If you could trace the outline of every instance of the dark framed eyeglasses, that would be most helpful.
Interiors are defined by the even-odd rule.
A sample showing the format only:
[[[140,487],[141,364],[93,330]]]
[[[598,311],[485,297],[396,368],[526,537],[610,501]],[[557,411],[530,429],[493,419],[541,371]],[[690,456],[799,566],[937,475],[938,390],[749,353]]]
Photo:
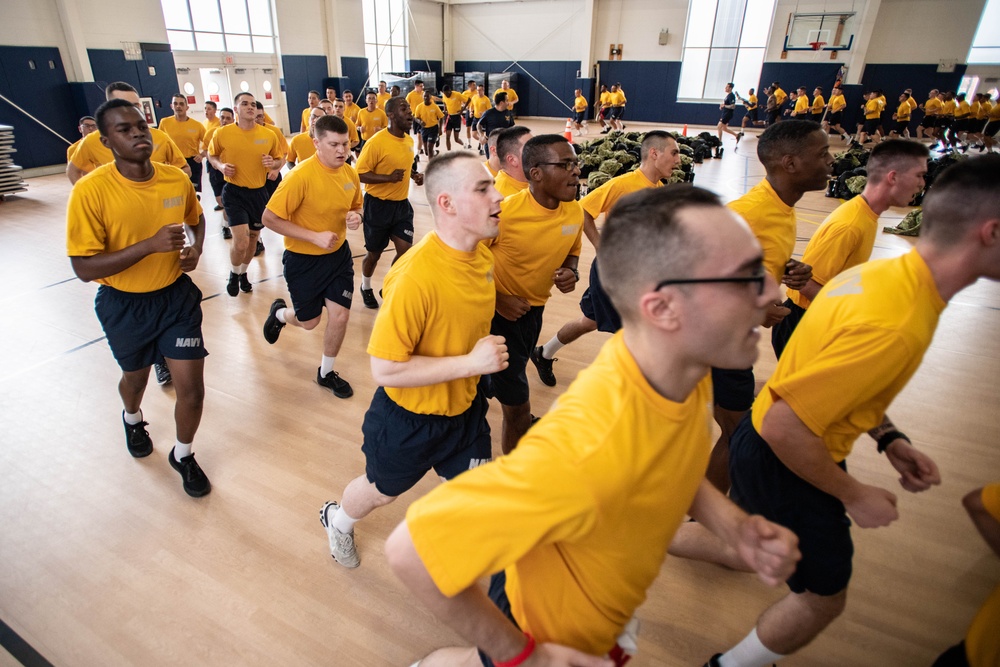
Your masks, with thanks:
[[[655,290],[659,290],[664,287],[669,285],[711,283],[743,283],[756,284],[758,296],[763,294],[767,273],[761,269],[758,275],[737,277],[722,277],[691,279],[670,279],[659,282],[656,286]]]
[[[568,172],[571,172],[575,169],[579,168],[580,164],[579,160],[569,160],[571,161],[551,162],[546,162],[536,163],[540,166],[545,165],[553,166],[557,166]]]

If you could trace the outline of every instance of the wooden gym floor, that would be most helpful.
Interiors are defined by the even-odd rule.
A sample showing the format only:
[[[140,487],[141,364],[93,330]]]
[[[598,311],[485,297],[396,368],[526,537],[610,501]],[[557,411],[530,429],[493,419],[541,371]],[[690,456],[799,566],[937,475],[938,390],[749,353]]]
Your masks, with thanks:
[[[134,460],[125,451],[116,384],[120,375],[92,310],[96,286],[75,280],[65,254],[64,223],[69,183],[60,175],[31,179],[28,192],[0,204],[0,283],[5,284],[0,359],[0,619],[55,665],[408,665],[433,648],[459,641],[416,604],[387,568],[382,545],[410,502],[438,483],[429,477],[394,504],[370,515],[356,529],[362,568],[348,571],[332,562],[317,510],[363,470],[360,425],[374,388],[365,349],[375,315],[356,300],[337,370],[354,385],[355,397],[341,401],[314,383],[322,334],[288,328],[273,348],[262,340],[261,327],[273,298],[287,296],[281,273],[281,239],[265,230],[266,253],[248,270],[255,292],[232,299],[224,292],[229,246],[220,233],[221,214],[206,208],[208,239],[195,280],[204,293],[207,404],[194,450],[215,487],[206,499],[187,498],[166,459],[173,440],[173,390],[150,382],[143,408],[156,449],[147,459]],[[847,612],[814,643],[782,665],[929,665],[940,651],[960,640],[977,607],[1000,578],[1000,563],[979,538],[959,503],[963,493],[998,479],[1000,287],[982,280],[954,297],[920,370],[889,410],[896,423],[939,463],[945,482],[917,497],[900,489],[890,467],[864,437],[849,461],[853,475],[899,494],[901,519],[886,529],[854,531],[857,553]],[[639,614],[642,624],[637,665],[698,665],[745,636],[760,611],[782,594],[745,575],[668,557]],[[742,195],[764,175],[749,135],[736,152],[727,136],[725,157],[696,167],[696,182],[729,200]],[[529,367],[534,414],[541,414],[596,354],[607,335],[595,333],[560,351],[555,388],[544,387]],[[798,251],[837,202],[814,192],[800,201]],[[581,288],[567,296],[556,292],[548,306],[541,340],[548,340],[563,322],[577,317]],[[896,256],[911,247],[906,238],[879,234],[874,257]],[[412,188],[418,237],[432,227],[422,188]],[[773,371],[774,354],[762,339],[758,381]],[[537,132],[562,132],[562,122],[527,120]],[[361,231],[348,233],[354,255],[364,252]],[[585,242],[580,273],[586,277],[594,250]],[[891,210],[881,224],[894,225],[907,211]],[[378,286],[390,263],[386,255],[375,272]],[[499,433],[499,409],[489,414],[495,435]],[[17,662],[0,653],[0,666]]]

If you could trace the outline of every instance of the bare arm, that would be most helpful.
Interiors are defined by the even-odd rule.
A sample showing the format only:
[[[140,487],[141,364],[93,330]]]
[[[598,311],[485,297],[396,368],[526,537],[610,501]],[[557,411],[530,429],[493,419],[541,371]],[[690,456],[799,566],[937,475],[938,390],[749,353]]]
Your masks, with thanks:
[[[74,184],[87,173],[77,167],[70,161],[67,166],[66,174],[71,184]]]
[[[597,229],[595,220],[588,212],[584,211],[583,232],[596,250],[599,249],[600,239],[599,229]]]
[[[359,179],[362,184],[373,184],[396,183],[403,181],[405,169],[398,169],[388,174],[377,174],[373,172],[369,172],[359,173]]]
[[[185,224],[184,228],[189,231],[193,238],[193,244],[183,247],[180,252],[180,267],[183,272],[189,272],[194,270],[197,266],[203,251],[203,246],[205,234],[205,219],[203,214],[199,214],[199,224],[192,226]]]
[[[982,502],[982,487],[966,495],[963,499],[963,504],[975,526],[994,553],[1000,556],[1000,522],[987,511]]]
[[[432,613],[471,644],[479,647],[495,660],[509,660],[521,653],[527,645],[527,638],[499,610],[478,586],[474,585],[450,598],[445,596],[435,584],[415,548],[406,521],[398,525],[386,542],[386,553],[390,567],[396,575]],[[574,665],[578,667],[611,667],[613,663],[609,660],[586,655],[565,647],[545,644],[537,647],[529,659],[522,664],[526,666],[548,664]]]
[[[823,286],[811,278],[809,280],[799,291],[803,296],[807,298],[810,302],[814,300]]]
[[[324,249],[332,249],[339,239],[338,235],[331,231],[314,231],[306,229],[288,220],[279,217],[269,209],[265,209],[262,219],[264,226],[281,235],[310,243]]]
[[[459,379],[494,373],[507,367],[508,353],[504,338],[500,336],[487,335],[478,341],[471,352],[465,355],[446,357],[413,356],[407,361],[403,362],[388,360],[372,356],[371,365],[373,378],[379,385],[398,388],[427,386]]]
[[[129,268],[151,254],[176,251],[184,247],[186,238],[183,226],[179,223],[162,227],[154,236],[117,251],[89,256],[71,256],[71,263],[75,273],[82,281],[87,282],[117,274]]]

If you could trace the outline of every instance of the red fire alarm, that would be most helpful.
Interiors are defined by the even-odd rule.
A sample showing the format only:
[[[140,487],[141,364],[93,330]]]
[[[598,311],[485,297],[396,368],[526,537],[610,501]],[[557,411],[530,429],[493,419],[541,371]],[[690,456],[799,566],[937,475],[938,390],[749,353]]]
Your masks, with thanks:
[[[190,96],[187,96],[187,100],[188,104],[195,104],[196,102],[196,97],[192,95],[188,95]]]

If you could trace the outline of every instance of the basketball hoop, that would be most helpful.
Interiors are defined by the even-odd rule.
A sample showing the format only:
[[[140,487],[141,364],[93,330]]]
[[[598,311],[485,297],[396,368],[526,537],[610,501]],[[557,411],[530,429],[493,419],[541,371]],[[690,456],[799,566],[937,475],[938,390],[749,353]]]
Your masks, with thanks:
[[[814,42],[809,42],[809,44],[814,51],[819,51],[822,47],[826,45],[826,42],[820,41],[816,41]]]

